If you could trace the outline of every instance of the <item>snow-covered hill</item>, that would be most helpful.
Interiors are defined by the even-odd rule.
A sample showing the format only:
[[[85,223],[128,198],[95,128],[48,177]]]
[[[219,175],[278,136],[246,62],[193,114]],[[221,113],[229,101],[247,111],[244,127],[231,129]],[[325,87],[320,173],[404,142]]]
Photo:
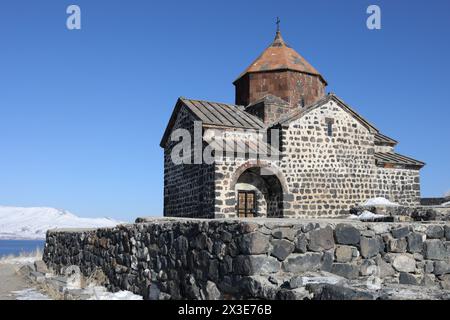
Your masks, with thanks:
[[[67,211],[53,208],[41,207],[12,207],[0,206],[0,239],[45,239],[45,234],[48,229],[77,228],[113,227],[121,222],[108,218],[80,218]]]

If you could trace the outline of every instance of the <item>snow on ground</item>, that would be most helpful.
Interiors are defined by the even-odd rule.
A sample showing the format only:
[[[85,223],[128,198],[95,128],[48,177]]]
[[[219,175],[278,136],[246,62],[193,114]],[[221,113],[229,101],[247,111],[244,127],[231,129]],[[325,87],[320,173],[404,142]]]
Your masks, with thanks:
[[[443,203],[440,205],[446,207],[450,206],[450,201],[448,202]]]
[[[114,293],[107,291],[106,287],[91,284],[86,288],[83,289],[83,295],[87,295],[91,297],[87,300],[143,300],[143,297],[135,294],[129,291],[119,291]]]
[[[105,291],[100,291],[102,292],[97,292],[88,300],[143,300],[143,296],[137,295],[129,291],[119,291],[114,293]]]
[[[352,219],[363,221],[370,221],[379,218],[384,218],[385,216],[386,215],[376,214],[369,211],[365,210],[361,215],[350,215],[349,218]]]
[[[10,292],[16,297],[16,300],[51,300],[49,297],[41,293],[35,289],[33,288],[29,288],[22,290],[18,291],[14,291]]]
[[[398,206],[398,204],[390,201],[388,199],[381,197],[377,197],[379,198],[375,198],[369,199],[361,205],[368,206]]]
[[[81,218],[67,211],[53,208],[43,207],[12,207],[0,206],[0,239],[45,239],[46,231],[50,229],[79,228],[88,228],[113,227],[121,222],[108,218]]]

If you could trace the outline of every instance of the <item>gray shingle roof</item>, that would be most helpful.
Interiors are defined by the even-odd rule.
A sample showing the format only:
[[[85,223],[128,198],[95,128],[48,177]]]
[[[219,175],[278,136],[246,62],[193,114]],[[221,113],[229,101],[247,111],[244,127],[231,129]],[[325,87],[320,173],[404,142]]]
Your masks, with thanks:
[[[177,118],[177,115],[181,107],[185,106],[189,110],[201,121],[204,126],[208,126],[228,128],[249,129],[259,130],[265,128],[264,123],[258,118],[244,111],[244,107],[235,105],[214,102],[199,100],[188,99],[180,97],[177,102],[160,143],[160,147],[164,147],[174,124]]]
[[[229,104],[220,103],[198,100],[179,98],[203,123],[203,124],[236,128],[255,129],[264,129],[264,123],[258,118],[244,111],[243,107]]]
[[[422,167],[426,164],[425,163],[397,153],[391,152],[378,152],[374,154],[375,158],[377,164],[387,164],[402,165],[407,166]]]
[[[395,140],[389,137],[378,132],[378,133],[375,134],[375,143],[384,144],[392,145],[393,146],[397,144],[398,142]]]

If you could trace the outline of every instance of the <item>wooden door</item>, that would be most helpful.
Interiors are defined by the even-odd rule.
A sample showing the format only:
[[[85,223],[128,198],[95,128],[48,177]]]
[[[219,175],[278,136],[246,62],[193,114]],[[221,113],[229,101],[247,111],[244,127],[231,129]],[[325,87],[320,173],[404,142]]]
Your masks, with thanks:
[[[253,217],[257,216],[256,215],[256,196],[254,191],[238,191],[238,216],[242,218]]]

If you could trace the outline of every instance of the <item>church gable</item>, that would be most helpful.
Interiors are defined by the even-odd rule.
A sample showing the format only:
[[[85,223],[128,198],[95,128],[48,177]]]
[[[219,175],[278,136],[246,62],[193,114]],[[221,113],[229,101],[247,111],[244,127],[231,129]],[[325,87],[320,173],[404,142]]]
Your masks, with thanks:
[[[185,129],[193,133],[194,121],[199,121],[200,119],[179,99],[176,104],[162,138],[160,144],[161,148],[168,148],[171,143],[170,136],[174,130],[179,129]]]
[[[367,125],[367,122],[362,121],[347,109],[340,104],[335,102],[334,100],[330,100],[330,101],[311,109],[304,113],[297,120],[292,120],[289,124],[290,128],[294,127],[299,124],[308,124],[308,130],[316,131],[314,132],[319,136],[334,138],[338,137],[334,134],[338,131],[342,133],[339,138],[343,139],[357,133],[362,133],[364,134],[371,133],[373,127]]]
[[[297,110],[289,114],[273,125],[277,125],[279,124],[286,127],[291,123],[301,118],[318,109],[319,109],[321,114],[326,114],[331,115],[339,110],[346,113],[356,121],[360,125],[366,128],[370,132],[374,134],[378,133],[378,129],[355,111],[340,98],[333,94],[329,94],[324,98],[320,100],[316,103],[312,105]]]
[[[303,168],[318,168],[317,174],[323,173],[330,169],[343,169],[350,165],[356,166],[352,170],[358,167],[372,167],[375,163],[373,158],[374,150],[374,134],[371,132],[372,128],[367,126],[366,123],[357,118],[340,104],[331,99],[309,110],[296,119],[292,120],[287,124],[283,125],[284,129],[282,135],[284,138],[283,142],[286,146],[288,152],[287,156],[294,161],[298,161]]]

